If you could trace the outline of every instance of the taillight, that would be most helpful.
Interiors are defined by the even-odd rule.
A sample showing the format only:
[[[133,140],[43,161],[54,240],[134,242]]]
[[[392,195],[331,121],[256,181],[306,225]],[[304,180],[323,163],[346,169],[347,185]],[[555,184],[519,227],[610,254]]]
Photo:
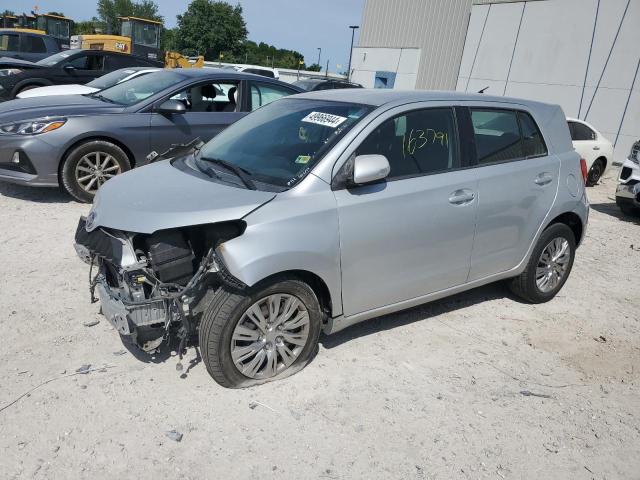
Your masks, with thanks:
[[[588,175],[588,173],[586,161],[584,158],[581,158],[580,161],[580,165],[584,183],[585,183],[586,186]]]

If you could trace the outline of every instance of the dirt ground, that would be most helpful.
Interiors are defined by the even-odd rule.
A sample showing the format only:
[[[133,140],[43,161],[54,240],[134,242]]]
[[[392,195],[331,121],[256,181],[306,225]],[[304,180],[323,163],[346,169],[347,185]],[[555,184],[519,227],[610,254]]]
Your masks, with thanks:
[[[322,338],[318,356],[305,370],[287,379],[247,390],[227,390],[216,385],[190,349],[182,376],[176,369],[177,357],[166,354],[151,358],[129,351],[88,298],[88,268],[76,257],[72,244],[77,218],[89,210],[56,190],[0,185],[0,479],[79,479],[245,479],[249,478],[344,479],[446,479],[461,478],[640,479],[640,219],[624,218],[614,205],[615,171],[597,187],[588,190],[593,209],[587,235],[566,286],[551,303],[533,306],[519,302],[501,285],[487,286],[447,299],[357,325],[335,335]],[[183,435],[180,443],[166,436],[172,429]],[[84,365],[90,365],[88,374],[75,374]]]

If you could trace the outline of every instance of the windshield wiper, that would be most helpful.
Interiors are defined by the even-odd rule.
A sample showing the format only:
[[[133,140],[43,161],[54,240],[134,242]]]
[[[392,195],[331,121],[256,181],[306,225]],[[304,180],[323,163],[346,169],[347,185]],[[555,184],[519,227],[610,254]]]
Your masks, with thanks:
[[[247,188],[251,190],[256,190],[256,184],[248,177],[252,174],[248,170],[221,159],[213,158],[201,157],[202,160],[216,164],[226,168],[236,174]]]
[[[93,97],[105,102],[114,104],[118,104],[119,103],[115,101],[102,95],[96,93],[92,95]]]

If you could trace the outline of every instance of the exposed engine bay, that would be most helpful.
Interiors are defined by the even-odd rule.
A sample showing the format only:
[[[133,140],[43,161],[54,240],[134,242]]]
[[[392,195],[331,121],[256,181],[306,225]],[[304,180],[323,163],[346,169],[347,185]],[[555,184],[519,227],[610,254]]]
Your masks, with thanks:
[[[174,333],[180,338],[179,351],[181,355],[188,338],[195,333],[200,316],[207,303],[201,301],[222,282],[234,282],[215,252],[216,247],[225,241],[243,234],[246,224],[242,221],[234,221],[157,231],[152,234],[141,234],[99,227],[89,233],[86,228],[86,217],[81,217],[75,234],[75,248],[82,259],[90,265],[90,290],[92,302],[100,301],[102,313],[122,336],[128,337],[144,351],[153,352]]]

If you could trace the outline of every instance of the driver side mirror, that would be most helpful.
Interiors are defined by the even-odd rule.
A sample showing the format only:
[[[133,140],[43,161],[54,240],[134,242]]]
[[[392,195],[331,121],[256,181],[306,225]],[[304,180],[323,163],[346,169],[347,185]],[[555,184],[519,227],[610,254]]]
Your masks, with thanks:
[[[186,107],[183,102],[174,99],[170,99],[165,101],[156,108],[156,111],[159,113],[168,115],[175,114],[182,114],[186,112]]]
[[[74,72],[76,69],[73,65],[69,64],[68,64],[64,66],[63,69],[65,72],[70,73]]]
[[[358,186],[373,183],[384,179],[390,174],[390,165],[387,158],[383,155],[375,154],[370,155],[360,155],[355,157],[353,165],[353,174],[351,182],[353,186]]]

